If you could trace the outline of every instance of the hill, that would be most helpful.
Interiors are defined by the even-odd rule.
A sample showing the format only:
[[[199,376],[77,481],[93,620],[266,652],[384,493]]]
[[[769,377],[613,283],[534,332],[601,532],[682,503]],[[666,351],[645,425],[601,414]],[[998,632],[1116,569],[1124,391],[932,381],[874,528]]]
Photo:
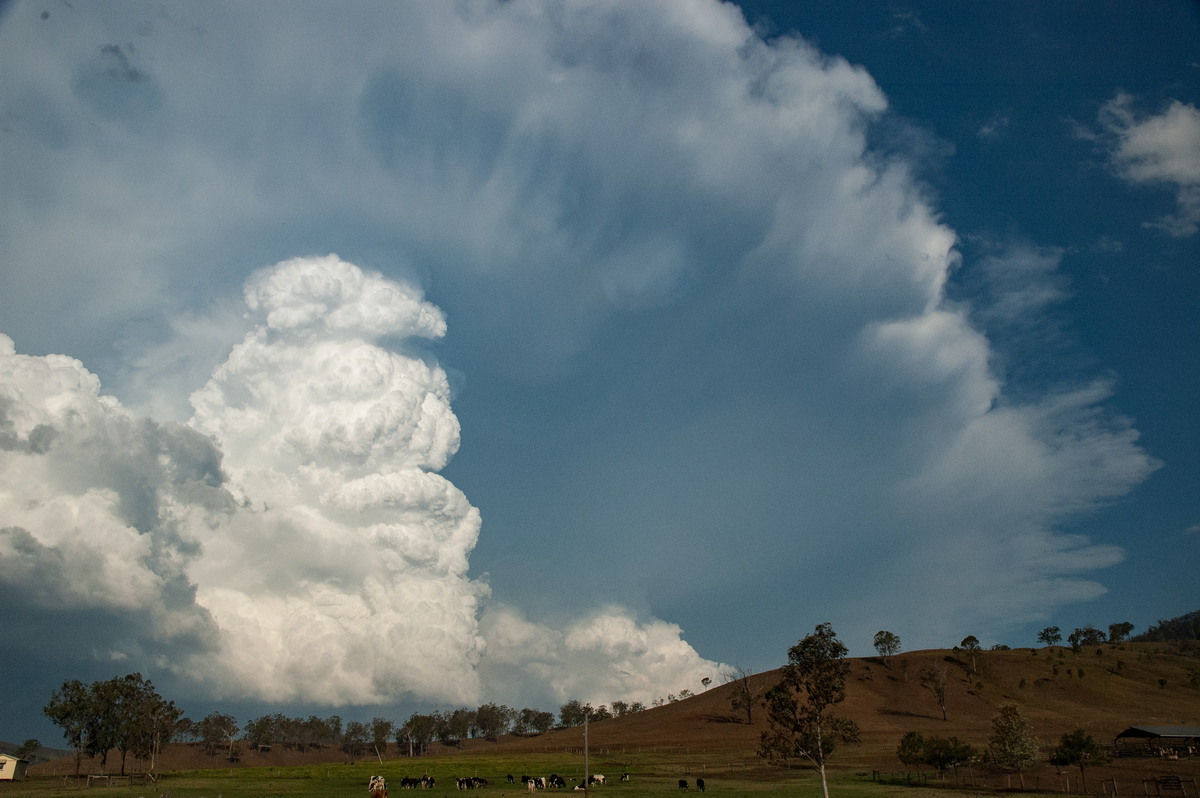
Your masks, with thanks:
[[[1160,620],[1157,625],[1151,627],[1144,633],[1131,639],[1136,642],[1154,642],[1177,641],[1185,651],[1196,651],[1197,642],[1200,638],[1200,611],[1194,611],[1184,615],[1166,620]]]
[[[1080,727],[1102,744],[1109,744],[1120,731],[1132,725],[1200,725],[1200,660],[1170,644],[1123,642],[1073,650],[1063,647],[976,652],[974,666],[964,651],[944,650],[908,652],[889,658],[851,658],[846,700],[837,712],[856,721],[862,732],[862,744],[837,751],[834,768],[889,771],[901,768],[894,754],[899,740],[908,730],[939,737],[955,736],[980,749],[985,748],[992,718],[1001,704],[1014,703],[1028,719],[1045,752],[1065,733]],[[682,768],[765,768],[755,755],[759,736],[766,727],[765,713],[756,710],[751,724],[730,709],[733,686],[726,684],[680,701],[588,725],[588,749],[610,770],[635,768],[638,758],[647,752],[677,756]],[[292,765],[351,760],[344,752],[330,747],[302,752],[275,747],[269,752],[245,752],[235,764],[220,756],[206,756],[198,745],[175,745],[165,752],[161,766],[164,770]],[[585,730],[579,726],[528,737],[506,736],[494,741],[473,738],[452,749],[435,744],[429,753],[462,756],[485,754],[519,757],[582,750]],[[944,669],[947,678],[946,719],[932,693],[921,686],[920,673],[931,668]],[[74,763],[69,759],[35,766],[34,772],[70,773]],[[753,686],[762,691],[777,681],[778,671],[751,676]],[[1178,765],[1193,777],[1200,777],[1199,755]],[[383,758],[395,758],[400,754],[393,745]],[[130,762],[129,770],[145,770],[145,765]],[[84,772],[99,772],[95,765],[85,765]]]

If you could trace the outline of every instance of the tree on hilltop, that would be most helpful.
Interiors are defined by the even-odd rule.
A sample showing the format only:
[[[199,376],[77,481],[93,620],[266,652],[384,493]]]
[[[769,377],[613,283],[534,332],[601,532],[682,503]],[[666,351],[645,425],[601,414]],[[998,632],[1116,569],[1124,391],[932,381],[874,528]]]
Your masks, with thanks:
[[[873,642],[874,647],[886,663],[894,655],[900,651],[901,643],[899,636],[889,631],[881,630],[875,634]]]
[[[1095,646],[1105,643],[1107,638],[1104,632],[1090,625],[1084,627],[1075,629],[1068,637],[1068,641],[1073,651],[1077,652],[1082,648],[1086,646]]]
[[[968,653],[970,672],[973,674],[977,672],[977,662],[976,657],[981,648],[979,641],[974,635],[968,635],[961,641],[960,647]]]
[[[1120,622],[1118,623],[1110,624],[1108,628],[1108,636],[1109,642],[1115,643],[1120,642],[1126,639],[1134,629],[1134,624],[1127,622]]]
[[[1057,626],[1050,626],[1043,629],[1038,636],[1038,641],[1048,646],[1056,645],[1062,640],[1061,629]]]

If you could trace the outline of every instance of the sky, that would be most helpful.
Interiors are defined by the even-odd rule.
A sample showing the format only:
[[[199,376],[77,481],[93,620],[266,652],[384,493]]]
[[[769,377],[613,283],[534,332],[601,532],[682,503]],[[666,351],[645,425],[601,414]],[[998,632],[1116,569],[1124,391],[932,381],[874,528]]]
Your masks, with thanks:
[[[1043,626],[1149,625],[1199,608],[1200,312],[1200,7],[1195,3],[752,2],[607,0],[205,4],[26,0],[0,6],[0,500],[0,673],[8,696],[0,739],[61,741],[41,710],[60,683],[140,672],[195,719],[219,710],[245,721],[269,712],[365,719],[490,702],[555,711],[565,702],[656,701],[737,667],[756,672],[784,664],[787,647],[824,621],[861,657],[881,628],[899,635],[904,651],[952,646],[972,634],[984,645],[1032,646]]]

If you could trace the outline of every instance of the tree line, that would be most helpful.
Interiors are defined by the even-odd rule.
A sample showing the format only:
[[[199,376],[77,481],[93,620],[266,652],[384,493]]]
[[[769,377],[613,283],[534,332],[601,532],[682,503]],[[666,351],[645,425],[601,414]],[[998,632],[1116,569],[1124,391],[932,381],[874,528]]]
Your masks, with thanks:
[[[103,770],[114,750],[120,754],[120,773],[124,774],[128,756],[150,762],[152,773],[162,747],[171,742],[199,743],[209,755],[221,754],[236,761],[245,745],[259,750],[277,745],[303,751],[313,747],[336,746],[352,756],[385,749],[394,741],[401,753],[421,756],[434,741],[454,747],[471,738],[495,739],[504,734],[529,735],[630,714],[646,709],[643,703],[618,700],[596,706],[573,699],[561,705],[557,717],[551,712],[530,708],[516,709],[490,702],[477,707],[413,714],[402,724],[377,716],[369,722],[343,720],[339,715],[291,717],[278,713],[259,716],[242,726],[233,715],[214,711],[198,721],[185,717],[181,709],[158,694],[151,681],[136,673],[88,685],[78,680],[67,680],[52,696],[42,712],[62,730],[75,755],[75,775],[79,776],[83,757],[97,757]],[[30,739],[25,745],[36,751],[39,742]]]

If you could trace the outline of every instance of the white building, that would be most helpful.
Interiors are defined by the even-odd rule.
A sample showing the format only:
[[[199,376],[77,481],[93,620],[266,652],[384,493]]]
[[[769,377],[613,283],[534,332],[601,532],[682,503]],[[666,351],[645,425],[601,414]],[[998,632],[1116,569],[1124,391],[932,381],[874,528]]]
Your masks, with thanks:
[[[9,754],[0,754],[0,781],[18,781],[24,779],[27,767],[30,763],[27,760],[21,759]]]

